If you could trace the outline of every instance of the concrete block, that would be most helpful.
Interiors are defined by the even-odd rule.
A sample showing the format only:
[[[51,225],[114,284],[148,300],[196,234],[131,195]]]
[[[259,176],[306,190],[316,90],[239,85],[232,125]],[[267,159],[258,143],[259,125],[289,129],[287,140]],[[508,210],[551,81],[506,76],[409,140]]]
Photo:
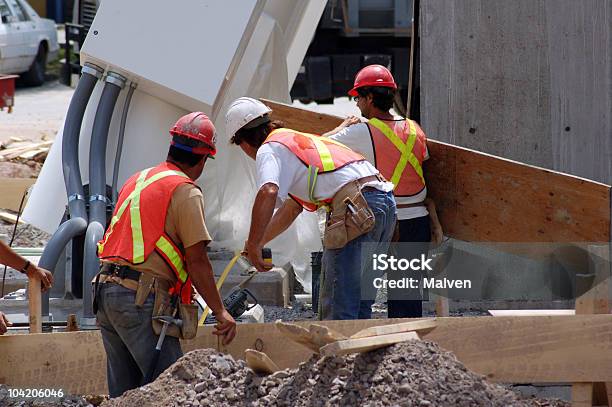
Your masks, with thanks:
[[[271,305],[287,307],[290,303],[290,295],[288,273],[282,268],[276,267],[267,272],[260,273],[252,278],[244,287],[250,290],[261,305]],[[222,297],[227,296],[232,290],[235,287],[247,278],[248,274],[241,272],[235,268],[230,272],[220,290]],[[221,272],[217,273],[215,269],[215,280],[221,276]]]
[[[247,311],[241,316],[237,320],[238,323],[265,323],[264,308],[258,304],[254,306],[254,307]]]

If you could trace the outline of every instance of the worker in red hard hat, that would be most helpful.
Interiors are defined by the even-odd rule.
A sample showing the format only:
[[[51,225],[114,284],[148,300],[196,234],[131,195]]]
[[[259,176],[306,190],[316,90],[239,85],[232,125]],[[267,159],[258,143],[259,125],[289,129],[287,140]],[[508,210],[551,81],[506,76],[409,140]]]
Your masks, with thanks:
[[[354,97],[362,116],[368,120],[365,124],[355,117],[349,117],[337,128],[325,134],[332,139],[340,142],[360,153],[378,169],[382,175],[394,184],[394,193],[397,204],[397,215],[398,221],[394,241],[408,243],[401,246],[401,258],[418,258],[427,254],[432,236],[430,221],[430,214],[433,220],[435,240],[441,240],[442,234],[432,201],[427,199],[427,189],[423,169],[423,162],[429,158],[425,134],[421,127],[413,120],[395,116],[390,112],[398,88],[392,74],[386,67],[379,65],[369,65],[360,70],[355,77],[354,86],[348,93]],[[420,289],[388,289],[388,317],[422,317],[422,301]],[[388,272],[388,280],[412,277],[420,280],[421,275],[408,275],[403,271],[399,273]]]
[[[108,364],[108,386],[111,397],[117,397],[127,390],[141,386],[152,380],[182,356],[179,338],[188,339],[196,335],[199,308],[193,304],[194,295],[193,286],[204,299],[216,318],[217,324],[215,334],[223,338],[223,344],[229,344],[235,336],[236,323],[224,307],[215,283],[212,267],[207,255],[206,247],[211,241],[205,222],[202,192],[195,182],[202,173],[207,159],[216,154],[214,126],[208,117],[200,112],[194,112],[180,118],[170,130],[172,138],[166,161],[156,166],[139,172],[130,177],[122,188],[110,223],[103,238],[98,244],[98,254],[101,261],[101,270],[95,280],[94,310],[100,327]],[[163,323],[153,317],[171,317],[162,342],[161,334]],[[157,341],[161,341],[161,351],[156,351]]]

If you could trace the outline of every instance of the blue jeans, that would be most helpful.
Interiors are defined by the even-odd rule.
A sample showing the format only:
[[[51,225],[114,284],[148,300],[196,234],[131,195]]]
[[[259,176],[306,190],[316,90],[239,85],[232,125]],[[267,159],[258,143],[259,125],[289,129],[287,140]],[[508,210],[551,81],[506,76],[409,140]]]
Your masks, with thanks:
[[[158,337],[154,332],[152,326],[152,315],[154,304],[154,294],[148,297],[142,307],[135,305],[135,291],[113,283],[102,283],[97,296],[98,307],[97,320],[100,326],[103,343],[107,357],[107,377],[110,397],[118,397],[126,391],[144,385],[146,376],[153,361]],[[154,379],[167,368],[182,356],[179,340],[174,337],[166,336],[161,351],[154,375]]]
[[[340,249],[324,249],[322,264],[322,279],[320,291],[320,313],[321,319],[345,320],[350,319],[366,319],[371,318],[371,307],[374,302],[375,290],[364,297],[363,292],[368,291],[369,287],[362,287],[362,281],[366,282],[371,279],[363,275],[369,266],[363,261],[370,261],[374,253],[386,253],[393,233],[396,221],[396,205],[392,191],[388,193],[373,189],[367,189],[362,192],[375,217],[375,226],[371,231],[351,241],[344,247]]]

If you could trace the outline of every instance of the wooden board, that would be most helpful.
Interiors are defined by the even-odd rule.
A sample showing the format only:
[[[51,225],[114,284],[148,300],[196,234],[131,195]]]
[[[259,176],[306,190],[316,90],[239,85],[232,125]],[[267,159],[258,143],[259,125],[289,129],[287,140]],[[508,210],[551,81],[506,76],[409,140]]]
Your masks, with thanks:
[[[423,320],[411,321],[397,324],[385,325],[367,328],[358,332],[351,336],[351,339],[358,338],[362,338],[380,335],[386,335],[399,333],[413,331],[417,331],[430,330],[436,327],[436,323],[435,319],[425,319]]]
[[[488,310],[488,313],[495,317],[524,316],[550,316],[571,315],[575,315],[575,310],[571,309],[527,309],[523,310]]]
[[[245,359],[248,367],[250,367],[253,371],[257,373],[270,374],[280,370],[278,366],[264,353],[251,349],[247,349],[245,352]]]
[[[497,382],[518,383],[612,382],[612,315],[578,315],[574,316],[436,318],[437,327],[430,332],[422,335],[422,340],[434,340],[443,348],[453,352],[468,368]],[[105,358],[99,331],[82,331],[66,333],[0,336],[0,382],[15,387],[44,387],[61,388],[76,394],[106,393]],[[294,367],[311,356],[312,351],[279,335],[274,324],[239,324],[236,338],[225,350],[236,358],[243,358],[245,350],[250,348],[265,353],[282,369]],[[323,321],[317,322],[347,336],[369,327],[410,321],[399,319],[385,320]],[[199,348],[217,348],[217,337],[212,334],[214,327],[202,327],[194,339],[182,342],[184,352]],[[307,321],[299,324],[304,327],[310,325]]]
[[[14,178],[0,177],[0,209],[9,209],[13,211],[18,211],[20,203],[24,193],[35,183],[36,179],[24,178]]]
[[[419,335],[415,332],[403,332],[393,334],[376,336],[355,338],[330,343],[322,347],[320,352],[322,356],[342,355],[367,352],[410,340],[420,340]]]
[[[500,242],[606,242],[610,240],[610,186],[546,169],[528,165],[429,139],[428,144],[430,159],[426,162],[425,171],[429,197],[434,199],[445,235],[467,241]],[[313,112],[265,100],[263,101],[273,109],[272,118],[283,121],[287,127],[320,135],[341,124],[342,118]]]

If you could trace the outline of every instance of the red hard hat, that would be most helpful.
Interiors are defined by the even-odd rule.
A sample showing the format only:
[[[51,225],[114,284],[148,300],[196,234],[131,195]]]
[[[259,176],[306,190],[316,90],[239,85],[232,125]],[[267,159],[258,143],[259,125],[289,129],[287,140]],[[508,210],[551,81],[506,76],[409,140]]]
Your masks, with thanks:
[[[169,131],[172,136],[181,136],[186,138],[195,140],[206,145],[203,146],[191,147],[183,145],[177,146],[183,149],[187,149],[194,154],[209,154],[214,156],[216,153],[216,144],[215,130],[214,126],[210,119],[203,112],[193,112],[180,118]],[[178,145],[174,140],[171,144]]]
[[[393,90],[398,88],[390,71],[385,66],[374,64],[376,65],[370,65],[363,68],[358,72],[355,78],[354,87],[347,93],[351,96],[358,96],[357,89],[363,87],[371,86],[392,88]]]

